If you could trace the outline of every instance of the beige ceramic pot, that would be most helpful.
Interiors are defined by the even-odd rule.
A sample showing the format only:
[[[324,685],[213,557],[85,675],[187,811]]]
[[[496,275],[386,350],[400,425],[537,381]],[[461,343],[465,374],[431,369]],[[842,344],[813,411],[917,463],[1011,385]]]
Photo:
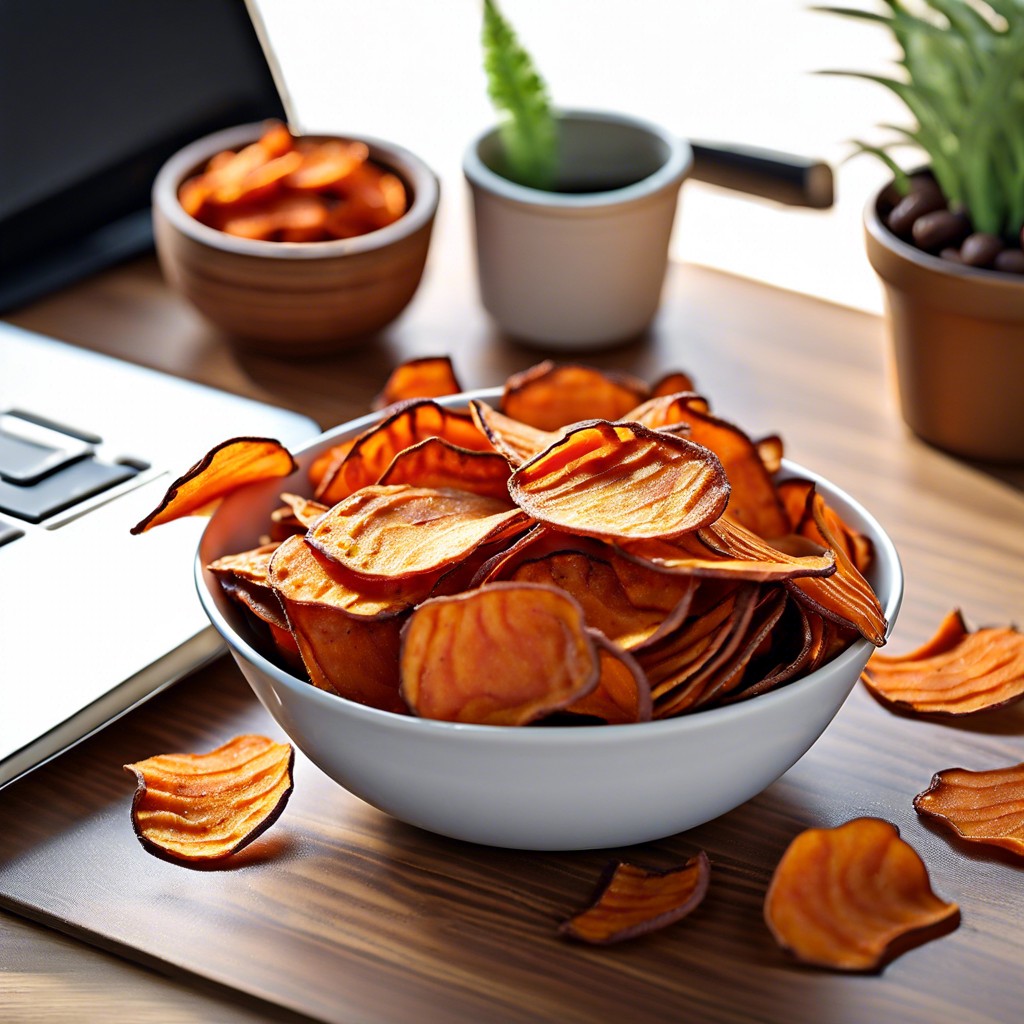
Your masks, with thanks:
[[[922,251],[896,237],[882,220],[898,198],[891,186],[870,202],[864,214],[868,259],[884,283],[902,415],[914,433],[935,446],[959,456],[996,463],[1024,463],[1024,277],[955,264]]]
[[[498,128],[490,129],[474,140],[465,153],[463,168],[472,193],[478,276],[482,303],[501,329],[516,339],[548,349],[580,352],[606,347],[638,335],[648,327],[659,306],[680,187],[693,163],[689,144],[656,125],[631,117],[601,112],[569,111],[559,114],[560,144],[557,189],[544,191],[519,185],[500,173],[503,155]]]
[[[226,149],[236,150],[258,138],[264,126],[253,124],[222,131],[194,142],[173,156],[158,173],[153,190],[154,229],[158,256],[166,277],[206,318],[232,336],[238,344],[274,354],[293,356],[325,353],[351,347],[391,323],[405,308],[419,287],[439,198],[438,178],[419,158],[399,146],[362,136],[373,160],[402,178],[410,197],[408,212],[390,226],[353,238],[301,243],[286,243],[233,237],[197,221],[186,213],[177,200],[178,185],[205,165],[211,156]]]

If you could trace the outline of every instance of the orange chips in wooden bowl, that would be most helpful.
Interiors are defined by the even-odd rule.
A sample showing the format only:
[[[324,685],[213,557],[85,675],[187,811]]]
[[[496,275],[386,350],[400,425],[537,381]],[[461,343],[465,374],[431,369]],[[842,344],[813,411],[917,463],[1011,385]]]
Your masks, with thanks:
[[[430,357],[396,369],[385,388],[382,418],[357,436],[320,451],[309,467],[311,496],[290,481],[267,525],[267,545],[218,560],[210,569],[269,641],[263,648],[292,672],[298,662],[316,687],[383,710],[476,724],[525,724],[543,719],[581,723],[631,723],[683,714],[757,695],[813,671],[861,636],[880,645],[887,623],[865,576],[872,548],[806,481],[777,484],[757,445],[739,428],[709,414],[707,400],[688,391],[656,395],[640,380],[579,366],[544,363],[509,380],[496,407],[474,399],[466,412],[435,400],[440,392],[460,386],[446,357]],[[209,457],[192,470],[162,504],[156,522],[197,511],[225,493],[223,462]],[[227,446],[240,483],[286,471],[291,461],[242,442]],[[763,447],[768,458],[778,459],[777,443]]]
[[[960,913],[956,903],[947,903],[933,893],[925,864],[892,824],[876,818],[859,818],[832,829],[809,829],[797,836],[779,861],[763,905],[767,925],[780,945],[806,964],[851,971],[877,971],[900,952],[956,928]]]
[[[271,123],[258,140],[236,152],[226,150],[212,157],[203,171],[181,183],[177,199],[188,214],[204,224],[237,237],[275,242],[314,242],[358,236],[391,224],[407,210],[407,195],[401,179],[371,162],[368,147],[362,142],[337,139],[294,138],[283,124]]]
[[[271,826],[283,810],[292,791],[293,748],[289,745],[277,743],[263,736],[241,735],[208,754],[164,754],[124,766],[138,781],[132,807],[132,820],[137,836],[148,850],[168,859],[195,864],[220,860],[244,848]]]

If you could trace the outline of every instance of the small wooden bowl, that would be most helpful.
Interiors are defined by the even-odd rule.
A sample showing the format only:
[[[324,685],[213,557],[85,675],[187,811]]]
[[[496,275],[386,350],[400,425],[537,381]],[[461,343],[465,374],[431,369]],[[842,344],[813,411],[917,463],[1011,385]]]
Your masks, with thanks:
[[[185,179],[199,171],[216,152],[239,149],[259,138],[264,125],[250,124],[221,131],[191,143],[168,160],[158,174],[153,187],[153,212],[156,249],[165,276],[208,320],[228,333],[242,347],[279,355],[316,355],[350,348],[392,322],[410,302],[421,280],[439,198],[438,178],[420,159],[403,148],[372,138],[351,136],[367,145],[372,160],[399,176],[410,195],[409,209],[399,220],[384,228],[350,239],[298,243],[252,240],[235,237],[203,224],[187,214],[178,201],[178,188]]]

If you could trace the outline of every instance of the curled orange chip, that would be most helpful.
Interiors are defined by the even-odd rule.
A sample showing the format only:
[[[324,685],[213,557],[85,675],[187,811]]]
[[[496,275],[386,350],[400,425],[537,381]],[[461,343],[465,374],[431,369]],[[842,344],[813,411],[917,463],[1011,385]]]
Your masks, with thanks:
[[[501,500],[507,503],[509,499],[508,485],[511,469],[506,459],[496,452],[475,451],[458,447],[440,438],[429,438],[398,453],[379,480],[380,486],[405,484],[436,489],[456,489]]]
[[[587,536],[613,539],[669,538],[706,526],[721,515],[729,499],[729,484],[715,454],[686,440],[635,424],[594,421],[578,425],[551,446],[517,469],[509,481],[509,491],[514,501],[531,517],[555,527]]]
[[[411,710],[420,717],[486,725],[523,725],[573,704],[595,688],[600,674],[600,663],[594,641],[586,627],[582,610],[571,596],[550,586],[522,583],[495,583],[451,597],[434,598],[421,604],[412,614],[402,631],[401,670],[401,693]]]
[[[232,491],[248,483],[289,475],[297,468],[291,453],[276,440],[265,438],[241,437],[222,442],[210,451],[184,474],[171,484],[158,507],[131,529],[131,534],[139,534],[156,526],[190,515],[211,513],[217,502]]]
[[[667,395],[672,395],[683,392],[695,392],[694,380],[690,375],[682,371],[673,371],[663,375],[651,387],[651,397],[659,397]]]
[[[292,791],[293,747],[256,735],[241,735],[208,754],[165,754],[123,766],[138,780],[131,811],[133,827],[144,847],[161,856],[182,862],[201,863],[225,858],[251,843],[279,817]]]
[[[396,402],[424,398],[434,398],[460,393],[462,388],[455,374],[451,359],[447,356],[417,358],[404,362],[393,370],[380,394],[374,400],[372,408],[381,409]]]
[[[880,701],[897,709],[919,713],[956,716],[996,708],[1024,698],[1024,634],[1012,627],[998,627],[968,631],[959,610],[946,616],[934,637],[920,648],[903,655],[889,656],[873,653],[861,677],[868,688]]]
[[[612,549],[597,555],[588,550],[572,550],[572,537],[563,541],[570,549],[534,556],[527,547],[520,559],[512,558],[490,578],[552,585],[569,593],[581,604],[588,624],[628,651],[648,645],[684,618],[695,587],[695,580],[642,569],[615,555]]]
[[[329,509],[325,505],[312,499],[286,492],[281,495],[283,506],[271,512],[271,535],[276,539],[281,540],[293,533],[304,533]]]
[[[940,820],[966,841],[996,846],[1024,857],[1024,763],[1003,768],[984,771],[971,771],[960,768],[951,768],[935,774],[928,789],[914,797],[914,806],[919,814]]]
[[[307,533],[308,542],[333,561],[359,575],[381,579],[400,579],[453,567],[485,543],[508,537],[526,527],[526,516],[506,501],[462,491],[395,485],[366,486],[333,506]]]
[[[445,408],[428,399],[412,401],[396,408],[379,423],[367,430],[355,440],[343,458],[329,466],[318,487],[315,496],[321,502],[332,505],[365,486],[377,483],[392,461],[403,450],[431,437],[441,438],[460,448],[481,451],[493,451],[491,443],[467,414]]]
[[[557,431],[566,426],[585,420],[599,419],[618,420],[649,396],[649,389],[645,383],[626,374],[601,371],[590,367],[568,364],[557,365],[550,361],[545,361],[507,379],[500,404],[500,411],[509,417],[545,431]]]
[[[675,923],[688,915],[702,902],[708,887],[710,876],[710,864],[703,850],[681,866],[665,870],[648,869],[625,861],[611,864],[599,883],[591,907],[562,923],[559,929],[560,934],[586,943],[603,945],[638,937]]]
[[[875,971],[904,950],[954,929],[959,924],[959,908],[934,895],[926,868],[916,851],[900,837],[896,826],[876,818],[858,818],[833,829],[807,829],[793,840],[776,868],[765,899],[765,920],[777,942],[800,960],[809,964],[850,971]]]
[[[490,441],[496,451],[503,455],[514,468],[547,448],[557,440],[559,434],[541,430],[507,416],[483,402],[471,400],[468,405],[474,422]]]
[[[626,724],[651,720],[652,713],[650,685],[638,662],[628,653],[599,632],[592,630],[600,661],[600,673],[597,685],[593,690],[567,707],[567,712],[599,719],[609,724]]]

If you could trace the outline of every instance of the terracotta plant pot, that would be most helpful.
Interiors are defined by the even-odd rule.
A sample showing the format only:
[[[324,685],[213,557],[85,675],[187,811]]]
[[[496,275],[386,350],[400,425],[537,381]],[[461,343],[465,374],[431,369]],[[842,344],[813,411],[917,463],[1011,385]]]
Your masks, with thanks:
[[[1024,276],[963,266],[927,253],[898,238],[884,223],[898,196],[891,185],[870,202],[865,212],[867,253],[872,266],[883,281],[903,420],[923,440],[955,455],[989,462],[1024,463]]]

